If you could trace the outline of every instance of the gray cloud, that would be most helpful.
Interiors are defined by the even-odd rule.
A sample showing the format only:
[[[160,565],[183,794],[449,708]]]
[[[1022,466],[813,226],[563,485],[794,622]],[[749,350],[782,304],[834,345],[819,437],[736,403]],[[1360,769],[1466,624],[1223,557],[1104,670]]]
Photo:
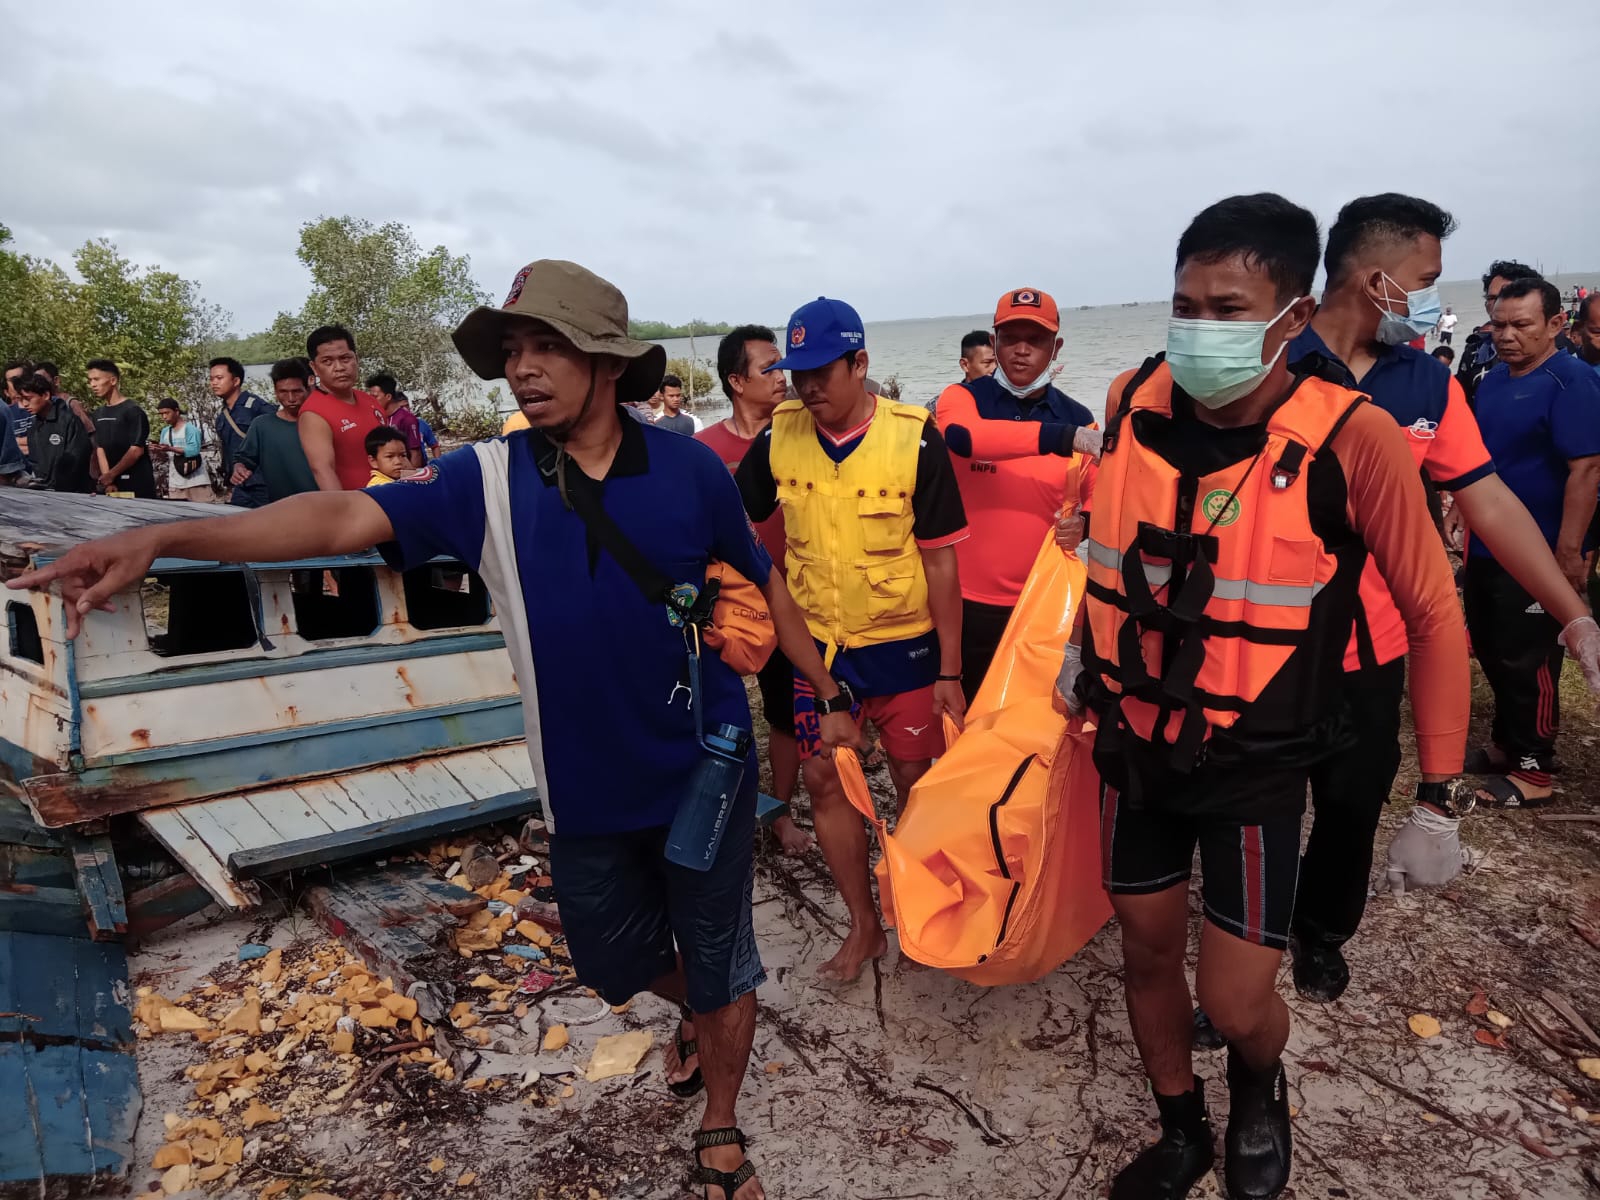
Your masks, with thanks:
[[[1218,6],[1151,0],[1090,7],[1029,0],[977,10],[896,0],[850,10],[849,22],[793,20],[787,11],[704,3],[441,6],[417,0],[353,0],[333,6],[290,0],[244,10],[177,0],[154,20],[143,7],[58,0],[7,13],[14,43],[42,51],[11,56],[0,106],[7,158],[39,169],[0,173],[0,215],[24,249],[63,260],[88,237],[110,235],[128,256],[184,272],[249,331],[302,301],[307,279],[293,252],[301,223],[336,214],[409,223],[421,241],[471,255],[481,285],[497,295],[526,260],[551,255],[585,262],[622,286],[640,316],[776,319],[819,291],[847,297],[871,319],[980,311],[1020,279],[1053,290],[1065,305],[1161,296],[1170,285],[1172,247],[1185,222],[1204,204],[1232,192],[1274,189],[1314,208],[1326,223],[1351,196],[1395,188],[1426,195],[1456,212],[1462,227],[1446,246],[1447,277],[1470,277],[1495,255],[1600,271],[1600,229],[1581,214],[1600,189],[1600,109],[1571,100],[1600,40],[1600,10],[1580,4],[1556,22],[1506,23],[1501,6],[1478,0],[1425,10],[1352,0],[1333,10],[1249,0]],[[1480,78],[1523,62],[1548,86],[1482,87]],[[115,58],[74,56],[87,28]]]

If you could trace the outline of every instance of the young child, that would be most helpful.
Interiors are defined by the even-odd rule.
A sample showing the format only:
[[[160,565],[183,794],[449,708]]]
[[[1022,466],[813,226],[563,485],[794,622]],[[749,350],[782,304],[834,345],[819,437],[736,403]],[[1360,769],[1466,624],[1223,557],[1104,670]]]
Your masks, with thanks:
[[[372,473],[366,486],[371,487],[390,483],[412,470],[405,435],[394,426],[382,425],[370,431],[366,436],[365,445]]]

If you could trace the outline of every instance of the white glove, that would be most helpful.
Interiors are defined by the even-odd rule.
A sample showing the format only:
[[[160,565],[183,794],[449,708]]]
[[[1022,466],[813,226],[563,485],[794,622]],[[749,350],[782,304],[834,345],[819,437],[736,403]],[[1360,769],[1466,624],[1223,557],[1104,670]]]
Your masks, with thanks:
[[[1086,454],[1098,460],[1101,456],[1104,435],[1102,430],[1085,426],[1080,426],[1076,428],[1073,440],[1073,448],[1075,452]]]
[[[1056,682],[1056,691],[1067,712],[1075,716],[1081,716],[1085,706],[1076,694],[1076,681],[1083,671],[1082,652],[1081,647],[1068,641],[1064,648],[1063,663]]]
[[[1459,836],[1459,819],[1434,812],[1419,804],[1412,809],[1409,819],[1390,843],[1387,856],[1387,885],[1394,894],[1401,895],[1409,888],[1442,886],[1458,876],[1468,860],[1468,854],[1462,847]]]
[[[1579,665],[1591,691],[1600,695],[1600,627],[1593,617],[1585,616],[1573,620],[1562,630],[1559,640],[1566,648],[1569,654]]]

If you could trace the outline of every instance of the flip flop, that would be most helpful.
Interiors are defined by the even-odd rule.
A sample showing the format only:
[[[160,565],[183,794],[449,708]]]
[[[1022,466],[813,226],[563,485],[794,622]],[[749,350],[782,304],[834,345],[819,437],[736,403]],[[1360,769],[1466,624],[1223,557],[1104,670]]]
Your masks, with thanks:
[[[1491,751],[1485,747],[1478,747],[1470,750],[1464,759],[1463,773],[1482,775],[1503,774],[1509,764],[1503,757],[1498,764],[1492,760]]]
[[[675,1047],[680,1063],[687,1063],[688,1059],[697,1054],[697,1039],[687,1040],[683,1038],[683,1025],[692,1019],[693,1014],[686,1005],[680,1008],[681,1020],[675,1034]],[[699,1093],[704,1087],[704,1078],[698,1065],[688,1078],[675,1082],[668,1082],[667,1086],[672,1094],[681,1098],[689,1098]],[[711,1143],[717,1145],[725,1143]]]

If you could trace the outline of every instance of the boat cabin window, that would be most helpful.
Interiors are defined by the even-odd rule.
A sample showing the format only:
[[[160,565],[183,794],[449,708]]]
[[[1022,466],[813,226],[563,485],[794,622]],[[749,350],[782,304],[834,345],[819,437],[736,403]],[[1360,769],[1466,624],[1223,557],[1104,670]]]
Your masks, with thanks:
[[[259,637],[243,573],[239,571],[161,574],[145,579],[141,594],[144,623],[151,650],[158,655],[171,656],[219,652],[246,648],[258,644]]]
[[[42,641],[35,614],[29,604],[10,600],[6,605],[6,619],[8,634],[8,654],[14,659],[23,660],[43,665]]]
[[[297,630],[302,638],[314,641],[368,636],[378,629],[380,622],[380,606],[374,569],[367,567],[351,567],[328,570],[302,569],[291,572],[291,593]]]
[[[491,609],[487,588],[479,576],[467,570],[462,563],[427,563],[402,574],[402,580],[409,622],[415,628],[423,630],[482,625],[490,621]]]

